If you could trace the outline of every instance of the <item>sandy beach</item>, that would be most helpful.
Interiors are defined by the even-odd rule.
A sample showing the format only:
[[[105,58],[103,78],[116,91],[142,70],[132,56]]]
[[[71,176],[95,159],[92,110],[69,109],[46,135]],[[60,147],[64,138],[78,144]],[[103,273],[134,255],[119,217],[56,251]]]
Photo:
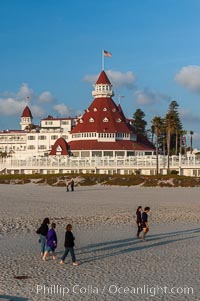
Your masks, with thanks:
[[[0,241],[1,245],[0,268],[0,300],[26,301],[31,300],[109,300],[200,300],[200,279],[199,266],[200,254],[199,250],[200,238],[200,213],[199,198],[200,188],[165,188],[123,187],[94,186],[88,187],[76,187],[74,192],[66,192],[65,187],[53,187],[45,185],[27,184],[25,185],[0,185],[0,192],[1,196],[0,201],[1,210],[0,223]],[[58,244],[56,261],[50,259],[43,263],[40,257],[40,246],[38,242],[38,235],[34,232],[46,216],[57,223]],[[70,256],[67,257],[65,265],[59,265],[59,260],[64,250],[64,239],[65,227],[67,223],[73,223],[73,230],[76,240],[75,250],[79,266],[73,268]],[[136,239],[135,211],[138,205],[152,207],[149,215],[150,229],[146,242]],[[15,279],[21,275],[26,279]]]

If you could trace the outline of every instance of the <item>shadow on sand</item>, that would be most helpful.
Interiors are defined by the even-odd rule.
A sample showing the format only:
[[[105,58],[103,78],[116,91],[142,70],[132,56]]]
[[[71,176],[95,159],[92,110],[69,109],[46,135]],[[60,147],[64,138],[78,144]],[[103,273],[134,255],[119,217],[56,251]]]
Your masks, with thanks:
[[[158,239],[174,237],[174,236],[200,232],[200,228],[197,228],[193,229],[180,231],[176,231],[174,232],[155,234],[153,235],[148,235],[148,241],[158,240]],[[78,248],[77,247],[77,251],[85,250],[95,248],[101,247],[102,246],[105,250],[105,246],[115,244],[119,244],[131,242],[133,243],[133,242],[137,243],[139,240],[135,238],[126,238],[126,239],[111,241],[97,243],[88,245],[84,247]],[[82,252],[81,252],[82,254],[84,253]]]
[[[187,230],[153,235],[148,235],[148,240],[144,242],[138,239],[133,238],[129,238],[121,240],[109,241],[102,243],[92,244],[82,248],[78,248],[76,253],[80,256],[84,254],[97,253],[95,252],[107,251],[107,254],[97,255],[93,255],[88,257],[81,260],[81,264],[105,258],[136,251],[141,250],[147,249],[170,244],[175,242],[182,241],[199,237],[193,235],[200,232],[200,228],[195,229]],[[176,237],[179,235],[189,235],[186,237],[180,238]],[[165,239],[168,238],[168,240],[160,241],[161,239]]]
[[[3,301],[28,301],[28,299],[23,297],[19,297],[7,295],[0,295],[0,301],[2,300]]]

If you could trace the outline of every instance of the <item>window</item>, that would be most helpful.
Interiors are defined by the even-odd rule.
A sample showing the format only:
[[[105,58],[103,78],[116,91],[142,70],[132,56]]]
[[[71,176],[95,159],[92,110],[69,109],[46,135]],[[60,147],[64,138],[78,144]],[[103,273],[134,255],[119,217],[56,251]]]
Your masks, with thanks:
[[[36,137],[34,136],[28,136],[28,140],[35,140]]]
[[[38,149],[45,150],[47,148],[46,145],[40,145],[39,144]]]
[[[58,139],[58,136],[56,135],[52,135],[51,138],[53,140]]]
[[[103,122],[108,122],[109,120],[106,116],[103,120]]]
[[[96,112],[97,110],[97,108],[94,108],[93,111]]]
[[[116,108],[113,108],[112,111],[115,112],[116,110]]]
[[[120,123],[121,121],[121,119],[119,117],[116,121],[116,122]]]
[[[29,145],[27,148],[27,149],[32,150],[36,149],[35,148],[35,146],[33,145]]]
[[[66,135],[62,135],[63,140],[64,139],[68,139],[68,136]],[[72,135],[72,139],[73,138],[76,136]]]
[[[42,135],[43,136],[38,136],[38,139],[41,140],[46,140],[46,136]]]
[[[54,123],[51,121],[45,121],[45,125],[52,125]]]
[[[94,118],[91,117],[89,120],[89,122],[94,122]]]
[[[107,111],[107,108],[105,107],[104,106],[103,111]]]
[[[69,125],[69,121],[68,120],[66,121],[62,121],[61,124],[64,125]]]

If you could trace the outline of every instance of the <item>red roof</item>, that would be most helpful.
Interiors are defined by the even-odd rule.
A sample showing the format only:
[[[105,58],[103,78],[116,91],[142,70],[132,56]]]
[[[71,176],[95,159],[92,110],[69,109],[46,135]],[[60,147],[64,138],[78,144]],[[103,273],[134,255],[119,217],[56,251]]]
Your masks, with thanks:
[[[101,133],[105,132],[110,133],[120,132],[121,133],[131,133],[132,129],[126,121],[126,119],[121,108],[119,109],[118,107],[112,99],[113,98],[105,97],[107,98],[101,97],[103,98],[95,98],[93,102],[78,121],[78,124],[72,129],[71,133],[90,132],[94,132]]]
[[[118,109],[119,111],[122,115],[125,120],[127,120],[123,112],[122,108],[120,104],[118,104]]]
[[[28,117],[33,118],[32,115],[32,114],[28,106],[26,106],[21,116],[22,117]]]
[[[111,84],[105,72],[103,70],[99,76],[98,81],[97,79],[96,84],[109,84],[110,85]]]
[[[68,145],[65,139],[64,138],[61,138],[57,139],[53,146],[51,151],[50,154],[51,155],[56,155],[57,153],[57,148],[60,147],[61,149],[61,155],[69,155],[68,149],[69,149]]]
[[[80,140],[78,141],[73,141],[69,142],[70,148],[72,152],[76,150],[115,150],[140,151],[154,151],[155,148],[151,145],[147,145],[140,142],[136,142],[127,140],[121,140],[113,142],[99,142],[96,140]]]

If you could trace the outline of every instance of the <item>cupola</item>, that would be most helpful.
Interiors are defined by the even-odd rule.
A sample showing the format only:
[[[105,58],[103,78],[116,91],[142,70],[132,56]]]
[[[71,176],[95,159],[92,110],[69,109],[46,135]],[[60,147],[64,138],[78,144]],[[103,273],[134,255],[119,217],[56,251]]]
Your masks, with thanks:
[[[102,71],[99,77],[94,86],[95,90],[92,93],[93,97],[96,98],[106,97],[107,98],[109,97],[110,99],[113,95],[114,97],[114,92],[112,90],[112,85],[109,80],[105,72],[106,71]]]

